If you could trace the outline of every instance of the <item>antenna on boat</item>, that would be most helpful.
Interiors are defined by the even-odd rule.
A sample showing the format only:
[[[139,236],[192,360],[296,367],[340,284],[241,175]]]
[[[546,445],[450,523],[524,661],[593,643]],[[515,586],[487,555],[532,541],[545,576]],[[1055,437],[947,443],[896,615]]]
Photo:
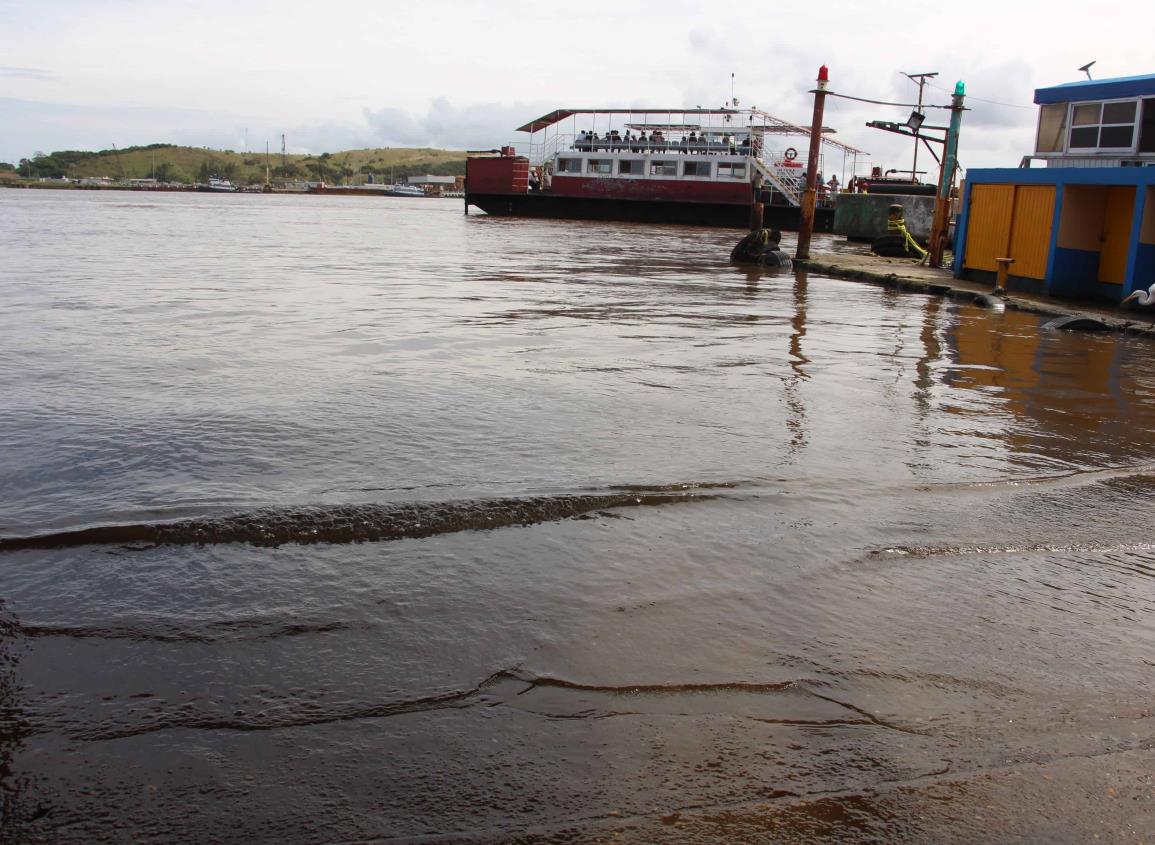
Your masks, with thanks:
[[[1096,60],[1091,61],[1078,69],[1086,74],[1088,80],[1092,80],[1090,69],[1096,62]]]

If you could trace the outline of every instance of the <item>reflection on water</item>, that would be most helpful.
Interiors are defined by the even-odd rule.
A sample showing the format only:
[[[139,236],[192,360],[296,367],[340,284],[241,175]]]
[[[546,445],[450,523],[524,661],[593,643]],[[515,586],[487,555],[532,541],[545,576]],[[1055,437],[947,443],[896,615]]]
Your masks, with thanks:
[[[5,841],[424,842],[712,842],[1139,841],[1153,829],[1151,698],[1155,647],[1155,553],[1143,515],[1155,497],[1155,380],[1145,340],[1039,331],[1039,319],[807,274],[728,266],[733,233],[688,228],[464,217],[457,201],[157,195],[146,202],[100,195],[1,191],[0,440],[0,775]]]
[[[6,609],[4,601],[0,598],[0,841],[9,842],[18,841],[22,827],[44,815],[44,808],[34,809],[30,804],[30,779],[15,762],[29,727],[20,703],[20,688],[17,676],[17,670],[23,644],[18,623]]]

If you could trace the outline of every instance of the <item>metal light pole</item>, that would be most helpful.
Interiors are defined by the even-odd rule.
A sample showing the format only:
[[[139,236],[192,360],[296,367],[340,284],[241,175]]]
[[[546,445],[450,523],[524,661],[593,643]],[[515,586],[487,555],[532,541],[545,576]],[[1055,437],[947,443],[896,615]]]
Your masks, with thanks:
[[[818,71],[817,86],[814,92],[814,106],[810,137],[810,144],[807,163],[806,184],[802,199],[800,213],[800,224],[795,259],[809,259],[809,252],[815,217],[817,193],[817,172],[822,136],[822,126],[825,98],[828,85],[828,68],[823,64]]]
[[[957,153],[965,95],[965,84],[961,81],[957,81],[952,99],[950,122],[945,142],[931,234],[929,263],[931,267],[941,268],[949,220],[950,194],[957,165]]]
[[[902,73],[913,82],[917,82],[919,87],[918,102],[918,111],[921,113],[923,102],[923,91],[927,78],[934,78],[938,76],[938,72],[916,73],[912,73]],[[917,181],[917,163],[919,148],[919,139],[916,132],[916,136],[914,142],[914,151],[911,175],[912,181]]]

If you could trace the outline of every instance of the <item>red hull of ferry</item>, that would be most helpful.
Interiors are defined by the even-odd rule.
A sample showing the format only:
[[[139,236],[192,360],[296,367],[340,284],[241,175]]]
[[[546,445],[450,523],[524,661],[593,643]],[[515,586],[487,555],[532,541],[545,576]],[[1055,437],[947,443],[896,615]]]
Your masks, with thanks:
[[[595,199],[610,199],[742,205],[748,208],[752,201],[752,188],[749,182],[741,180],[730,183],[703,181],[645,179],[641,180],[615,179],[602,179],[591,177],[555,175],[549,193],[559,197],[575,197]]]

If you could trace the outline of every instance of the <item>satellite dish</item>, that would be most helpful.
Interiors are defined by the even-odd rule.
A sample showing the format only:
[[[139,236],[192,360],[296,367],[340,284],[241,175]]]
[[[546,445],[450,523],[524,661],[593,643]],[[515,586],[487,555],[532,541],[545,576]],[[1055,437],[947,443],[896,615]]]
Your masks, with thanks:
[[[1086,74],[1088,80],[1092,80],[1090,69],[1096,62],[1096,60],[1092,60],[1092,61],[1082,66],[1078,69]]]

